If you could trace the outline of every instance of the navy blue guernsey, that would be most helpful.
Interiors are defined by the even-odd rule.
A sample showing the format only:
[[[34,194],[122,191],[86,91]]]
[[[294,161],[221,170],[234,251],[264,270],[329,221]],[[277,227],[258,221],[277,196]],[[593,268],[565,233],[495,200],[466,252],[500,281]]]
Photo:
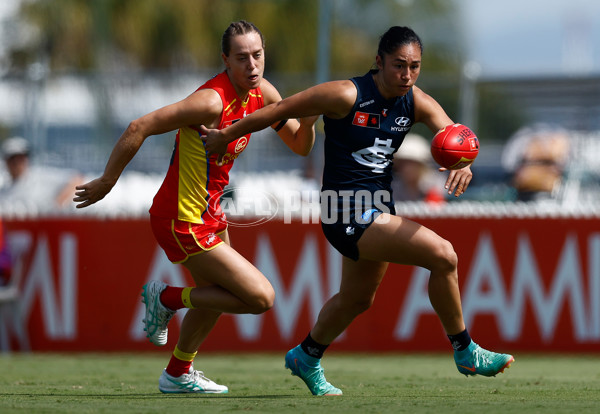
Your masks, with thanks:
[[[322,190],[366,190],[372,192],[379,190],[391,191],[393,153],[397,151],[414,122],[414,101],[412,88],[406,95],[388,100],[380,94],[373,79],[373,74],[377,71],[371,71],[363,76],[350,79],[357,86],[357,99],[350,113],[342,119],[334,119],[324,116],[325,143],[324,141],[325,159]]]

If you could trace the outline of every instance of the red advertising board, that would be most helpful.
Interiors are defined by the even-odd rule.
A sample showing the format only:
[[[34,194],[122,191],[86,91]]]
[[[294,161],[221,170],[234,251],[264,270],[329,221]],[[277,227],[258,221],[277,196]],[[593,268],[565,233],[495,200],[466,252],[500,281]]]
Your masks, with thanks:
[[[15,308],[4,307],[0,317],[0,347],[49,351],[146,351],[159,350],[145,339],[141,321],[144,309],[140,300],[141,287],[147,280],[158,279],[177,286],[191,285],[191,279],[182,266],[171,264],[155,242],[147,219],[64,219],[10,220],[5,222],[14,258],[14,272],[20,275],[20,298]],[[526,351],[600,352],[600,220],[585,218],[429,218],[417,220],[452,242],[459,257],[459,277],[465,321],[474,339],[482,345],[505,352]],[[323,238],[319,224],[287,223],[273,220],[257,226],[230,227],[232,245],[258,267],[270,280],[276,291],[275,307],[263,315],[224,315],[202,347],[202,351],[231,351],[286,350],[306,336],[324,302],[338,289],[341,272],[341,257]],[[358,318],[330,349],[349,351],[440,351],[449,349],[449,344],[427,298],[427,272],[420,268],[391,264],[372,307]],[[169,325],[169,342],[175,343],[182,311]]]

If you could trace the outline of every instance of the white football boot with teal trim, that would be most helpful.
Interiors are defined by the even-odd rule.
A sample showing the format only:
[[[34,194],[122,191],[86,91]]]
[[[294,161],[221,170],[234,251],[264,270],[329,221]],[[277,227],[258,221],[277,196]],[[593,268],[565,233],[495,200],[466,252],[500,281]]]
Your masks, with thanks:
[[[191,366],[189,372],[178,377],[174,377],[168,374],[165,369],[159,379],[159,390],[163,393],[203,393],[207,394],[218,393],[228,393],[228,387],[218,384],[204,376],[203,371],[196,371]]]
[[[151,281],[143,286],[142,297],[142,301],[145,305],[145,317],[142,321],[144,324],[144,331],[146,331],[146,337],[154,344],[158,346],[163,346],[167,343],[168,335],[168,330],[167,325],[176,312],[165,307],[160,300],[160,295],[167,286],[166,283],[159,281]]]

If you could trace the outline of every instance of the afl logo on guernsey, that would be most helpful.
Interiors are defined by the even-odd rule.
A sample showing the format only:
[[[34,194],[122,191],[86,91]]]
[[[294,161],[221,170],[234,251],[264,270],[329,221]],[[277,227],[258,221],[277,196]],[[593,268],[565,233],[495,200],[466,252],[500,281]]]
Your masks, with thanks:
[[[352,124],[357,126],[364,127],[375,128],[380,129],[380,114],[374,114],[357,111],[354,116]]]
[[[246,137],[244,136],[239,139],[238,140],[235,146],[234,152],[237,154],[243,151],[247,145],[248,143],[248,141]]]
[[[230,126],[240,120],[241,119],[236,119],[232,120],[227,120],[223,122],[223,128],[229,127]]]

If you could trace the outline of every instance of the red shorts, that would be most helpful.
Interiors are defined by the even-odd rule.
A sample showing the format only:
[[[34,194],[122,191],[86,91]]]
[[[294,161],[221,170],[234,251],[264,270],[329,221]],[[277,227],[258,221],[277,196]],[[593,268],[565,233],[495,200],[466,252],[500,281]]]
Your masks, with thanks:
[[[213,249],[224,242],[219,236],[227,229],[227,221],[212,222],[205,224],[194,223],[173,219],[169,219],[158,217],[151,215],[150,218],[152,230],[158,243],[165,252],[169,260],[174,263],[181,263],[187,260],[189,256]]]

